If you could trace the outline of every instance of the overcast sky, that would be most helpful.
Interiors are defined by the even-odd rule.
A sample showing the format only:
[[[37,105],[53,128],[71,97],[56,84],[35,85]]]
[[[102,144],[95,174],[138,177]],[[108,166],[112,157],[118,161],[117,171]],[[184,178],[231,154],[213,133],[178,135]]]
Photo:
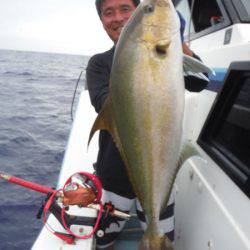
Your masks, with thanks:
[[[52,52],[91,55],[98,52],[104,51],[113,45],[103,29],[100,21],[95,9],[95,0],[0,0],[0,49],[22,50]]]

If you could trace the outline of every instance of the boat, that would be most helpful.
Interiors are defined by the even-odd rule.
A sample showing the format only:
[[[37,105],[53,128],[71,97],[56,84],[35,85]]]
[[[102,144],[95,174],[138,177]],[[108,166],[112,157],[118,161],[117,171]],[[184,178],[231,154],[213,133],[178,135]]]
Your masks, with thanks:
[[[250,97],[250,2],[246,0],[180,0],[176,7],[182,14],[187,22],[185,38],[191,49],[200,56],[204,63],[213,69],[216,74],[209,76],[210,82],[205,89],[198,93],[186,91],[185,96],[184,139],[191,141],[199,152],[199,156],[193,156],[184,162],[175,182],[176,190],[175,213],[175,250],[201,250],[205,249],[228,250],[250,250]],[[96,116],[95,112],[89,101],[88,91],[84,89],[81,94],[68,142],[58,182],[58,187],[62,186],[71,174],[81,171],[92,172],[98,149],[98,141],[96,135],[87,153],[87,142],[90,129]],[[95,249],[95,241],[93,237],[86,240],[77,240],[72,246],[51,234],[44,226],[33,245],[32,249],[36,250],[45,249]],[[138,241],[142,234],[136,215],[132,215],[128,225],[116,243],[116,249],[137,249]],[[74,214],[95,217],[97,213],[95,210],[87,208],[78,208],[74,206],[69,212]],[[47,221],[54,229],[64,232],[62,227],[52,214]],[[75,226],[75,232],[89,232],[92,228],[88,226]]]

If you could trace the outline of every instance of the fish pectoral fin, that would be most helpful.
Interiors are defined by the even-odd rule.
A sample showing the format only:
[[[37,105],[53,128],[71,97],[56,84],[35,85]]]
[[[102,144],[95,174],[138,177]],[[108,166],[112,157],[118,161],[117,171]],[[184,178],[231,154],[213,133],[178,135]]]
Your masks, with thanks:
[[[92,138],[96,131],[100,130],[104,130],[108,131],[111,135],[119,151],[121,152],[121,145],[119,137],[112,112],[111,105],[111,101],[110,97],[108,97],[105,102],[94,123],[90,132],[88,143],[88,147]]]
[[[184,71],[184,76],[192,76],[205,81],[209,82],[210,80],[202,73],[194,73],[190,71]]]
[[[187,55],[183,54],[183,65],[184,73],[185,71],[187,75],[189,73],[187,72],[192,72],[195,77],[196,74],[199,75],[199,73],[204,73],[211,74],[215,75],[215,72],[209,67],[202,62],[195,58]]]

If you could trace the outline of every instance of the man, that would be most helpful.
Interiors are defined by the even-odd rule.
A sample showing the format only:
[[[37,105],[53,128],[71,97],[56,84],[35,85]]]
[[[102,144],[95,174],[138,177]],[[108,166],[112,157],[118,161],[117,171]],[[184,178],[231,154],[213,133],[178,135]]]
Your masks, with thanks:
[[[114,52],[116,43],[117,43],[122,29],[141,0],[96,0],[96,8],[104,28],[108,35],[114,43],[114,47],[107,51],[101,54],[94,55],[89,61],[86,72],[87,83],[89,91],[91,102],[98,114],[101,108],[109,94],[109,80]],[[125,167],[118,151],[109,133],[105,131],[100,131],[99,144],[99,151],[96,166],[96,173],[102,183],[103,189],[103,195],[102,199],[103,203],[108,202],[112,202],[116,209],[126,212],[129,212],[136,198],[126,172]],[[97,238],[97,249],[113,249],[114,242],[126,221],[118,220],[112,223],[108,219],[103,229],[105,233],[103,237]],[[169,239],[173,241],[174,233],[174,218],[173,214],[174,208],[174,198],[171,194],[167,209],[160,219],[165,232]],[[137,212],[143,228],[146,228],[145,218],[139,203],[137,200]],[[192,53],[184,43],[183,50],[186,54],[193,56],[193,52]],[[181,24],[181,31],[184,31],[185,22],[179,13]]]

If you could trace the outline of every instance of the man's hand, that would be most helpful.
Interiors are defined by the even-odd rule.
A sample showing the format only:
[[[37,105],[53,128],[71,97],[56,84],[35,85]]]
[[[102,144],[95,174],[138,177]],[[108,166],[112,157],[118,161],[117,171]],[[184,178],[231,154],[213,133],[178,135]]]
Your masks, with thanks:
[[[183,53],[189,56],[193,57],[194,54],[192,50],[191,51],[185,42],[182,44],[183,49]]]
[[[87,206],[92,203],[95,200],[96,196],[92,189],[88,188],[79,187],[77,190],[72,190],[64,192],[64,196],[63,201],[62,200],[64,206],[72,205]]]

